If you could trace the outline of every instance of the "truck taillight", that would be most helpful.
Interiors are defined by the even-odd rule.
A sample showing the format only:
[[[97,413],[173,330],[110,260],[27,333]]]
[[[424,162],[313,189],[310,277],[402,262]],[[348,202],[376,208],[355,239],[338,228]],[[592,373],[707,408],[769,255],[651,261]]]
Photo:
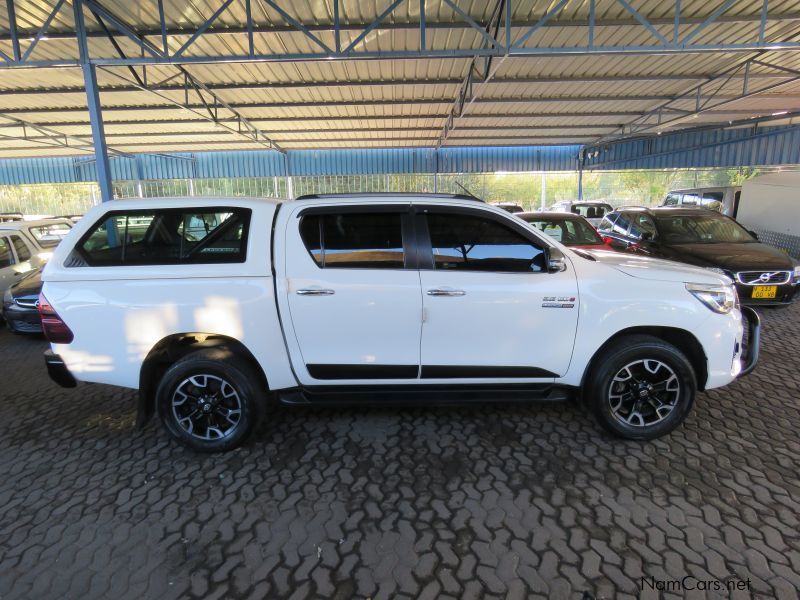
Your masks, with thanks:
[[[52,343],[63,344],[68,344],[72,342],[74,338],[73,333],[49,303],[49,302],[41,292],[38,301],[38,310],[41,318],[42,330],[47,340]]]

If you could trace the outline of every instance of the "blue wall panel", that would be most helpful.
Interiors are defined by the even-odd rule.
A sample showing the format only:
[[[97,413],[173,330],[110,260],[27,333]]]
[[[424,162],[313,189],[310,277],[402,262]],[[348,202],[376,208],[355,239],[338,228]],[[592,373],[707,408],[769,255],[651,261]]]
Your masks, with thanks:
[[[505,171],[569,171],[577,169],[578,145],[560,146],[477,147],[448,147],[437,150],[426,148],[327,150],[292,150],[285,156],[273,151],[245,151],[157,154],[143,154],[111,158],[112,175],[114,180],[260,177],[281,176],[287,173],[298,176],[404,173],[470,173]],[[800,164],[800,126],[722,129],[679,133],[586,148],[585,169],[650,169]],[[90,157],[0,159],[0,185],[51,183],[91,182],[96,180],[95,163]]]
[[[728,167],[800,164],[800,126],[774,127],[723,129],[676,133],[643,139],[587,147],[584,168],[588,170],[597,169],[611,170]]]
[[[0,159],[0,184],[52,183],[75,182],[77,178],[72,157],[57,157],[52,158]]]

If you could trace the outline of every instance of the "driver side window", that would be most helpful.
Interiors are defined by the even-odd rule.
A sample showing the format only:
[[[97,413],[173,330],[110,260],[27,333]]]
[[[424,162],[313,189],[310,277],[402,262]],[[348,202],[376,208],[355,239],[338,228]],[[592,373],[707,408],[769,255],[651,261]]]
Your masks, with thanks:
[[[428,213],[427,219],[434,259],[434,270],[447,270],[505,272],[544,272],[546,263],[544,249],[536,245],[524,236],[499,222],[479,216],[462,214]]]

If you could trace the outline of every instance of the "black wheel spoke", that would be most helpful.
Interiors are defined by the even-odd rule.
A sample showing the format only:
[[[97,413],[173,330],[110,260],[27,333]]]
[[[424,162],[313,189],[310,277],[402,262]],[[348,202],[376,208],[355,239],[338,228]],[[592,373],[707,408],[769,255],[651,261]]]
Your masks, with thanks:
[[[172,397],[172,409],[174,418],[183,430],[193,436],[208,441],[220,439],[231,434],[239,424],[242,414],[242,404],[238,391],[227,381],[219,376],[208,374],[195,374],[185,379],[176,387]]]
[[[615,418],[628,426],[641,427],[652,426],[667,418],[677,404],[680,394],[679,380],[671,367],[658,359],[644,358],[632,362],[619,369],[610,384],[608,394],[608,403]]]

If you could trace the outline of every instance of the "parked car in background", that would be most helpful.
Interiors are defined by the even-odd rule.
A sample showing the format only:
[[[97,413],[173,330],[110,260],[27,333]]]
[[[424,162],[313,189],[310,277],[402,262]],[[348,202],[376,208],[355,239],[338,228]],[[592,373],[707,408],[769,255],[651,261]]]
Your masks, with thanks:
[[[549,210],[553,212],[561,212],[577,214],[587,219],[592,226],[597,227],[604,216],[614,209],[611,205],[602,201],[562,201],[551,206]]]
[[[71,215],[60,215],[56,217],[53,218],[58,219],[66,219],[72,222],[72,223],[76,223],[81,219],[83,215],[81,214],[75,214]]]
[[[23,215],[20,213],[0,213],[0,223],[20,221],[24,219]]]
[[[779,248],[800,260],[800,172],[779,172],[753,178],[744,182],[738,212],[736,218],[741,225],[757,234],[761,240]]]
[[[40,249],[24,234],[17,228],[18,222],[0,223],[0,294],[4,294],[7,289],[35,267],[40,265],[42,261],[37,255]]]
[[[2,306],[2,315],[9,330],[15,333],[42,333],[41,320],[38,309],[38,297],[41,290],[41,268],[37,268],[22,276],[20,280],[15,283],[4,292]]]
[[[718,186],[673,190],[668,193],[661,205],[667,207],[701,207],[716,211],[736,219],[742,187],[736,186]]]
[[[290,202],[235,198],[119,200],[93,207],[57,249],[45,269],[39,304],[44,332],[52,346],[44,359],[53,380],[74,387],[76,379],[139,389],[139,424],[157,412],[171,437],[202,452],[228,450],[244,442],[274,401],[289,404],[461,400],[566,399],[579,394],[605,429],[628,439],[652,439],[675,429],[690,413],[697,390],[721,387],[754,369],[760,331],[756,312],[746,307],[750,343],[744,346],[742,314],[730,279],[710,270],[616,252],[575,252],[502,210],[466,196],[367,193],[304,196]],[[186,222],[211,224],[187,231]],[[130,236],[131,222],[140,230]]]
[[[513,214],[520,213],[524,212],[524,208],[518,204],[507,202],[499,202],[497,203],[492,203],[493,206],[496,206],[508,212]]]
[[[48,260],[52,254],[54,249],[72,228],[73,222],[64,218],[53,218],[37,220],[0,223],[0,234],[15,235],[23,238],[39,260],[44,261]]]
[[[633,208],[614,211],[605,217],[599,228],[600,235],[611,239],[614,246],[644,255],[673,260],[710,269],[726,275],[735,282],[739,298],[743,304],[758,305],[778,305],[790,303],[796,294],[800,280],[800,265],[785,253],[771,246],[759,242],[752,234],[731,218],[712,210],[697,208],[658,207],[653,209]]]
[[[582,249],[614,249],[606,243],[593,226],[583,217],[570,213],[536,212],[525,212],[514,215],[568,247]]]

